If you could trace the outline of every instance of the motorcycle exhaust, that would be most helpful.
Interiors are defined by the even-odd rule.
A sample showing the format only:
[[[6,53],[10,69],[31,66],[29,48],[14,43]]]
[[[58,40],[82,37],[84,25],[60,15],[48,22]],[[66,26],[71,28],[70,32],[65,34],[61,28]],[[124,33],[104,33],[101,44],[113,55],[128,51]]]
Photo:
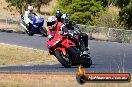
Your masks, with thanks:
[[[27,27],[22,24],[22,23],[20,25],[27,31],[29,30],[26,28]]]

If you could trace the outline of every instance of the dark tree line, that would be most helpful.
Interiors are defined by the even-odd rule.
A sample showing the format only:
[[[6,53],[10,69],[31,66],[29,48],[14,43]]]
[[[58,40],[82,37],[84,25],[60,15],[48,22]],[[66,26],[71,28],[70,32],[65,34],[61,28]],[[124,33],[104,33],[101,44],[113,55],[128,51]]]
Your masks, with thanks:
[[[51,0],[7,0],[5,1],[9,3],[8,7],[10,8],[11,6],[15,6],[18,12],[21,14],[26,10],[28,5],[30,4],[34,5],[37,9],[38,12],[40,12],[40,9],[42,5],[44,5],[48,4]]]

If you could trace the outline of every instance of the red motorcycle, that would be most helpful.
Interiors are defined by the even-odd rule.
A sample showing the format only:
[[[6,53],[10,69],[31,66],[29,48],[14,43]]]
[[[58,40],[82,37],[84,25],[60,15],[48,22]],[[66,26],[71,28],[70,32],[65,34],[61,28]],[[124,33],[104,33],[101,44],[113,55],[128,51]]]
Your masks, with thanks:
[[[56,33],[52,39],[48,40],[47,41],[46,46],[49,50],[50,54],[55,56],[62,65],[66,68],[70,68],[72,66],[76,66],[81,64],[82,66],[86,67],[90,67],[92,65],[92,61],[89,55],[90,54],[82,54],[82,52],[75,44],[75,43],[70,40],[67,35],[61,35],[60,33]]]

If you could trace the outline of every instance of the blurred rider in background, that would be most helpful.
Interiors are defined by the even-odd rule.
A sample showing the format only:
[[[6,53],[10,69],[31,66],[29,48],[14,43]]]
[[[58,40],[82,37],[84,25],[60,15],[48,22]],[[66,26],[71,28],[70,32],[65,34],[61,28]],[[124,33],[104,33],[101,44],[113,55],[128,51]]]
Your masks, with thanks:
[[[79,36],[79,38],[82,38],[85,46],[86,48],[83,50],[88,51],[89,50],[88,47],[88,35],[86,33],[82,32],[81,31],[79,27],[74,23],[71,21],[70,15],[66,14],[64,14],[61,16],[61,20],[63,24],[62,30],[66,32],[68,32],[68,30],[71,30],[76,31]],[[77,42],[73,39],[72,39],[75,43]],[[71,37],[72,37],[72,36],[71,35]],[[78,44],[76,44],[76,45],[77,45]]]
[[[30,19],[31,17],[35,17],[35,16],[39,17],[39,15],[37,13],[33,12],[33,7],[34,6],[30,5],[29,4],[28,9],[29,10],[25,11],[24,16],[24,20],[26,24],[26,28],[30,31],[28,32],[31,32],[31,27],[30,29],[31,25],[32,24],[33,24],[31,20]]]
[[[62,22],[61,17],[63,15],[61,10],[59,9],[57,9],[55,15],[58,21],[58,22]]]

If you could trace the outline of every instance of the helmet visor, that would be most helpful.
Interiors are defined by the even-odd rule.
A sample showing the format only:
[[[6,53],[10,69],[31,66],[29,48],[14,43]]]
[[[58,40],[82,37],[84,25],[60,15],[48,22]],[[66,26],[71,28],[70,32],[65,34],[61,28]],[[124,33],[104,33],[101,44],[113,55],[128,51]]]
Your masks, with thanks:
[[[55,21],[51,22],[47,22],[47,26],[51,26],[55,24]]]

